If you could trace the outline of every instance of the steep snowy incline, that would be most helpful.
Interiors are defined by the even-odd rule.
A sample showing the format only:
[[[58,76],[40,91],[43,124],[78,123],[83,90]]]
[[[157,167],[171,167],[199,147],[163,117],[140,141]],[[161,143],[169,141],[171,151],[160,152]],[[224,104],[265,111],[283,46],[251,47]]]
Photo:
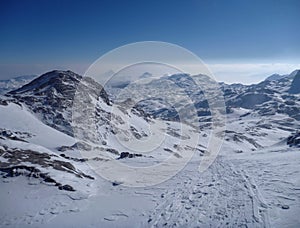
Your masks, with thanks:
[[[53,184],[61,183],[70,185],[71,187],[80,191],[83,190],[80,182],[84,183],[86,178],[90,180],[95,179],[90,175],[92,174],[89,169],[85,164],[78,162],[72,162],[64,157],[62,157],[57,149],[64,145],[72,145],[76,143],[75,139],[44,124],[33,115],[24,107],[10,102],[7,106],[0,105],[0,114],[1,118],[0,127],[0,158],[1,156],[0,166],[1,170],[7,172],[7,177],[16,176],[24,173],[25,176],[32,176]]]
[[[24,139],[27,141],[34,144],[43,146],[52,150],[58,147],[64,145],[73,144],[77,141],[75,139],[67,135],[44,124],[35,116],[27,110],[26,106],[21,106],[14,103],[10,103],[6,106],[0,105],[0,117],[1,115],[0,129],[7,129],[12,131],[27,132],[30,134],[30,137]]]

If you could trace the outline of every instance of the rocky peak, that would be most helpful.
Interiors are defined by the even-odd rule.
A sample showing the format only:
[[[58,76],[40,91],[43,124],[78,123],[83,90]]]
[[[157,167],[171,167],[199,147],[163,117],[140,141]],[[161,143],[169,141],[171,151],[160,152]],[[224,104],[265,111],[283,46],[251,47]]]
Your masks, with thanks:
[[[82,76],[70,71],[61,71],[55,70],[50,72],[46,73],[35,79],[29,83],[16,90],[9,92],[9,94],[23,94],[28,93],[37,95],[41,95],[42,92],[46,92],[47,90],[51,91],[51,88],[54,88],[63,93],[63,88],[60,87],[64,84],[69,83],[69,86],[73,86],[77,85],[82,78]]]
[[[72,135],[71,121],[73,100],[78,87],[80,85],[80,91],[88,94],[97,100],[102,99],[107,104],[109,104],[108,96],[102,86],[91,78],[87,77],[83,77],[71,71],[63,71],[55,70],[44,74],[18,89],[10,92],[7,95],[14,98],[23,103],[43,121],[48,125],[67,134]]]
[[[298,70],[295,74],[295,75],[290,88],[289,91],[289,93],[293,94],[297,94],[300,93],[300,71]]]

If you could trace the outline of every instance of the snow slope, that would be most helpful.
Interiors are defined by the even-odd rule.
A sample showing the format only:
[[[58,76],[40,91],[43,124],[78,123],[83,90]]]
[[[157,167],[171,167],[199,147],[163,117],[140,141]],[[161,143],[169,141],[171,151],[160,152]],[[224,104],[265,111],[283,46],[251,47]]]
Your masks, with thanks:
[[[71,137],[44,124],[35,116],[27,110],[26,106],[21,106],[11,103],[6,106],[0,106],[0,115],[1,117],[0,128],[5,129],[9,129],[13,131],[30,132],[33,136],[27,139],[30,143],[43,146],[50,149],[54,149],[60,146],[67,144],[74,144],[76,141]]]

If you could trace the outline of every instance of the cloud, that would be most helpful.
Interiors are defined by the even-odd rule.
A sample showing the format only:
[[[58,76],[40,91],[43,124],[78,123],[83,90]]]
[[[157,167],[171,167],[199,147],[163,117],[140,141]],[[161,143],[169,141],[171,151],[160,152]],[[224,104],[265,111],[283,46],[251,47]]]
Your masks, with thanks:
[[[247,84],[256,83],[263,80],[267,77],[271,75],[276,73],[281,74],[288,74],[297,69],[300,69],[300,64],[278,63],[236,63],[231,64],[231,63],[226,64],[218,63],[210,64],[207,65],[212,72],[215,76],[217,81],[223,81],[227,83],[242,83]]]

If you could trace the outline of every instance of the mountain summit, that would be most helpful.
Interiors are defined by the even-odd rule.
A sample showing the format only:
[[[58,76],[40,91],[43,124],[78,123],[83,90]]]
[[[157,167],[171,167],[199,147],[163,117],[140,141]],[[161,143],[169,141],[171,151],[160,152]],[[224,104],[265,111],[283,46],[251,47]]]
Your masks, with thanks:
[[[34,113],[44,122],[48,125],[67,134],[72,135],[72,130],[70,125],[71,121],[71,111],[75,94],[78,86],[83,77],[71,71],[63,71],[55,70],[44,74],[18,89],[9,92],[8,95],[16,99],[20,102],[25,103],[30,110]],[[85,90],[97,100],[99,97],[109,105],[109,100],[107,95],[102,86],[91,78],[85,77],[84,79],[84,83],[81,83],[81,88]]]
[[[292,94],[296,94],[300,93],[300,71],[298,70],[295,75],[290,88],[289,92]]]

